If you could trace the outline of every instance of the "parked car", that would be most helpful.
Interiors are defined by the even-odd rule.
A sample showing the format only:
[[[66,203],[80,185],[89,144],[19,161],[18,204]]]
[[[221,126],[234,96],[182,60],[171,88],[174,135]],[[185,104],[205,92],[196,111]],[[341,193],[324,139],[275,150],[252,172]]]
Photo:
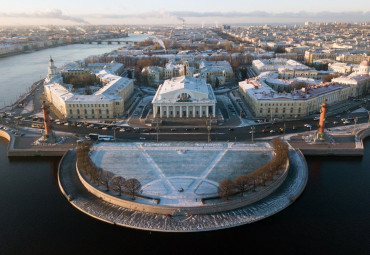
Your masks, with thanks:
[[[308,124],[304,124],[305,127],[308,128],[312,128],[312,125]]]

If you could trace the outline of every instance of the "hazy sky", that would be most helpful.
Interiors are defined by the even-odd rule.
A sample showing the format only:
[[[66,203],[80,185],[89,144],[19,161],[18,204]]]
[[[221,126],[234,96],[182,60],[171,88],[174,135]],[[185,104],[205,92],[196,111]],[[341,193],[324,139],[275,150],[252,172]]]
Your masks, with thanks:
[[[175,24],[181,24],[183,18],[188,24],[197,23],[274,23],[313,21],[370,21],[370,1],[366,0],[268,0],[261,1],[251,0],[146,0],[137,1],[133,0],[128,1],[124,0],[51,0],[0,0],[0,25],[53,24]]]

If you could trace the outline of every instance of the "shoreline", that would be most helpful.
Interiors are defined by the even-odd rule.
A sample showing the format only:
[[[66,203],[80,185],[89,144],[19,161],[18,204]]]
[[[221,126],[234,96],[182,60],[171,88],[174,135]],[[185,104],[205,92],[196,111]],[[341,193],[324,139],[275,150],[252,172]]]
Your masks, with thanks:
[[[0,55],[0,59],[9,57],[14,56],[25,54],[29,54],[35,52],[47,49],[54,48],[71,45],[80,44],[91,44],[88,42],[92,40],[85,40],[87,41],[78,42],[64,43],[56,45],[45,46],[41,48],[31,49],[14,52],[4,54]],[[127,36],[123,36],[116,38],[106,38],[101,41],[108,40],[106,41],[113,39],[126,38],[130,37],[128,34]],[[92,41],[94,41],[93,39]]]

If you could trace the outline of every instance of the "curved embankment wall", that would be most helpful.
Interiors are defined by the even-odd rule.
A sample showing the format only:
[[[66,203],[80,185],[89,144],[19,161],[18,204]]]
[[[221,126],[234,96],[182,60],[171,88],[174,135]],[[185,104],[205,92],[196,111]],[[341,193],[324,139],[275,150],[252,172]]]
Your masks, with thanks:
[[[365,128],[367,129],[364,129],[360,131],[356,134],[356,137],[360,139],[362,141],[369,137],[370,137],[370,128]]]
[[[9,144],[8,142],[7,151],[7,155],[10,156],[10,153],[9,153],[12,149],[14,145],[14,138],[12,134],[7,132],[7,131],[0,129],[0,137],[2,137],[8,140]]]
[[[91,193],[105,201],[118,206],[129,209],[143,212],[168,215],[172,215],[179,213],[184,215],[205,214],[227,211],[243,207],[253,203],[264,198],[274,192],[285,180],[288,174],[289,164],[289,160],[288,160],[285,168],[283,174],[276,179],[270,185],[263,189],[255,193],[251,196],[210,205],[206,204],[206,205],[190,207],[181,207],[154,205],[144,204],[119,198],[106,193],[92,186],[82,173],[81,175],[76,162],[76,170],[79,178],[84,187]]]
[[[9,132],[2,129],[0,129],[0,137],[2,137],[8,140],[7,155],[9,157],[22,157],[39,156],[43,156],[60,157],[64,155],[69,148],[60,147],[56,146],[50,146],[38,147],[23,149],[18,149],[14,148],[15,136],[14,138],[13,134]],[[18,137],[19,140],[22,137]]]

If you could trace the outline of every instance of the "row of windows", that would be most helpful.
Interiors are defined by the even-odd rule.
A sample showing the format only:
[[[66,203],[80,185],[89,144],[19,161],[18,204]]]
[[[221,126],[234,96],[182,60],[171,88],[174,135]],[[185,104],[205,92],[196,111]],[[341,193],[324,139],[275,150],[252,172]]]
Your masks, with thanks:
[[[89,117],[85,115],[84,118],[86,119],[90,118]],[[73,115],[71,115],[70,118],[75,118],[75,116]],[[78,115],[77,118],[80,119],[81,117],[82,116]],[[110,118],[109,114],[108,116],[107,116],[103,118]],[[93,119],[95,119],[95,116],[90,117]],[[104,117],[101,116],[99,116],[100,119]]]
[[[73,107],[74,108],[79,106],[82,107],[91,107],[89,106],[94,107],[94,106],[97,107],[108,107],[108,104],[78,104],[80,105],[76,104],[69,104],[69,107]],[[119,105],[119,102],[116,102],[116,105]]]
[[[292,108],[290,108],[290,113],[293,113],[294,109]],[[271,110],[269,107],[267,110],[268,114],[269,112],[270,114]],[[286,112],[286,108],[283,108],[282,111],[284,113]],[[275,108],[275,113],[278,113],[278,108]],[[260,113],[264,112],[263,111],[262,107],[261,109],[260,107]],[[301,113],[301,108],[299,108],[298,111],[298,113]]]
[[[292,103],[286,103],[288,104],[284,103],[285,104],[280,103],[280,106],[294,106],[294,104]],[[265,103],[265,106],[271,106],[271,103]],[[273,106],[275,106],[274,102],[272,105]],[[277,106],[279,106],[278,102],[276,105]],[[299,106],[301,106],[301,103],[299,103]],[[263,103],[260,105],[263,106]]]
[[[98,111],[99,114],[102,114],[102,110],[100,108]],[[91,114],[95,114],[95,112],[93,108],[91,111]],[[84,114],[88,114],[87,111],[87,109],[84,109]],[[77,114],[80,114],[80,109],[77,109]],[[106,114],[109,114],[109,109],[106,109]],[[73,112],[71,108],[70,110],[70,114],[73,114]]]

